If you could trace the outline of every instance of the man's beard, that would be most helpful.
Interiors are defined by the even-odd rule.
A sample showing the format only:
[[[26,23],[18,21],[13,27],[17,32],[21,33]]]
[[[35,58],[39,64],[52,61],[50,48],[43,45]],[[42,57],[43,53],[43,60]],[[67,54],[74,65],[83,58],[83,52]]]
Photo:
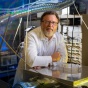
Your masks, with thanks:
[[[50,32],[44,31],[44,35],[47,37],[52,37],[53,36],[53,32]]]

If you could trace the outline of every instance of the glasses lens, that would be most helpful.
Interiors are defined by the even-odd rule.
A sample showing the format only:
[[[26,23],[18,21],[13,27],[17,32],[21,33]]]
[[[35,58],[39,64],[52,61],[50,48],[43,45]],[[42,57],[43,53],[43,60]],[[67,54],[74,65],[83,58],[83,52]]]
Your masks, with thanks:
[[[41,21],[45,23],[44,24],[50,25],[48,24],[57,25],[58,23],[59,22],[50,21]]]

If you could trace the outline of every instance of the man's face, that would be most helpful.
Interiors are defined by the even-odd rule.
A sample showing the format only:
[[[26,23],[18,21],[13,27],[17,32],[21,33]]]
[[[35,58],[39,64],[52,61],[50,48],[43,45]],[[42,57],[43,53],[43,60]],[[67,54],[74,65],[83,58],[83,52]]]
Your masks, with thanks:
[[[41,23],[41,27],[44,33],[44,35],[50,39],[57,30],[58,24],[58,20],[55,15],[46,15],[45,17],[44,15],[42,22]]]

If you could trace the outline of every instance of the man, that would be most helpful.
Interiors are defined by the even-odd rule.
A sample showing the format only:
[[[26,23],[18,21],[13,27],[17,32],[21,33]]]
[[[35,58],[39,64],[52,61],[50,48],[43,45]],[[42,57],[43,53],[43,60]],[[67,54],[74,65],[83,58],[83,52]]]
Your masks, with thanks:
[[[15,74],[19,73],[18,77],[16,76],[17,79],[20,76],[22,77],[17,80],[20,80],[15,82],[15,83],[20,81],[21,79],[22,81],[23,75],[20,74],[24,73],[22,72],[23,70],[21,69],[26,69],[24,68],[29,69],[31,66],[31,68],[38,69],[42,67],[55,66],[61,63],[61,62],[65,63],[67,61],[66,54],[66,47],[62,36],[58,31],[57,33],[58,25],[59,21],[60,21],[57,13],[53,11],[48,11],[44,13],[43,14],[41,17],[40,22],[41,20],[40,24],[41,26],[34,29],[27,33],[26,38],[25,36],[24,47],[24,60],[22,59],[20,60],[18,68],[19,69],[17,73]],[[26,64],[26,67],[23,65]]]
[[[58,64],[58,62],[63,62],[65,61],[66,57],[66,49],[62,35],[59,33],[57,31],[59,20],[58,14],[56,12],[52,11],[47,11],[49,12],[45,12],[42,16],[40,20],[41,20],[40,25],[41,23],[41,27],[39,27],[33,30],[27,34],[27,38],[25,38],[25,44],[24,51],[26,55],[25,57],[26,59],[27,65],[28,63],[30,67],[39,68],[43,66],[47,67],[49,65],[54,65],[55,63],[53,62],[57,62],[56,64]]]

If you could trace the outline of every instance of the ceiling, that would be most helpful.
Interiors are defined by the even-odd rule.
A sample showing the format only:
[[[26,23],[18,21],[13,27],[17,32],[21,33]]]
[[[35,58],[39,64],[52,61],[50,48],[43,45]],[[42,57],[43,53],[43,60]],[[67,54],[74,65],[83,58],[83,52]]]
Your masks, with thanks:
[[[11,9],[15,8],[22,7],[27,4],[32,3],[37,1],[41,2],[42,1],[47,1],[45,2],[50,1],[54,1],[52,2],[57,1],[67,1],[65,0],[0,0],[0,15],[5,14],[8,12],[9,14],[8,10]],[[87,5],[83,5],[84,4],[85,4],[88,0],[74,0],[79,3],[79,2],[82,3],[83,3],[82,6],[80,6],[80,9],[83,9],[83,10],[88,7]],[[85,1],[85,2],[84,3],[84,1]],[[85,7],[86,8],[84,8],[84,7]]]
[[[21,6],[25,4],[28,4],[30,2],[31,3],[37,1],[35,0],[0,0],[0,9],[3,8],[1,9],[13,8]]]
[[[31,3],[37,1],[35,0],[0,0],[0,15],[7,13],[5,11],[9,9],[16,8],[21,7],[19,6],[24,6],[24,5],[29,3],[30,2]]]
[[[51,1],[52,2],[56,2],[57,1],[58,2],[63,1],[63,2],[67,0],[0,0],[0,15],[2,15],[8,13],[9,13],[9,9],[11,11],[13,11],[13,9],[23,7],[26,5],[30,5],[29,4],[37,1],[38,2],[47,2]]]

